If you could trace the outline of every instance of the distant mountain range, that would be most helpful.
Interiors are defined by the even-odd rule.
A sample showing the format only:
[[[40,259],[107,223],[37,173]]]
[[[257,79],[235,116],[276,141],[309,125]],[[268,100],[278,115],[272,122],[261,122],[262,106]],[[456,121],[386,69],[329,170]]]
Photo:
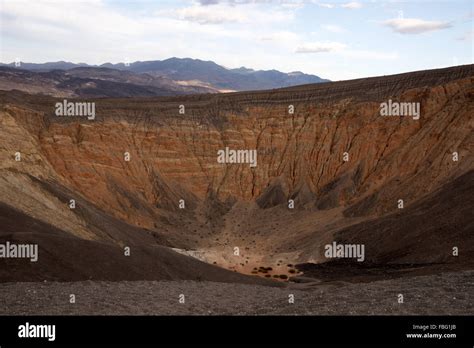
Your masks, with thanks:
[[[108,96],[145,96],[202,93],[213,93],[237,91],[271,89],[306,84],[325,82],[330,81],[319,77],[299,72],[284,73],[276,70],[254,70],[243,67],[236,69],[228,69],[213,62],[187,58],[172,58],[160,61],[139,61],[128,64],[122,63],[114,64],[106,63],[99,66],[82,63],[77,64],[63,61],[38,64],[21,62],[20,66],[16,67],[14,63],[6,64],[0,64],[0,89],[16,89],[33,91],[43,89],[42,93],[49,94]],[[28,81],[27,85],[23,86],[23,81]],[[35,83],[39,84],[36,89]]]
[[[33,94],[40,94],[61,97],[83,97],[87,98],[102,97],[146,97],[206,93],[218,93],[215,89],[198,86],[185,86],[168,79],[145,74],[138,74],[132,72],[106,68],[86,67],[80,67],[67,70],[35,71],[0,66],[0,90],[17,90]]]

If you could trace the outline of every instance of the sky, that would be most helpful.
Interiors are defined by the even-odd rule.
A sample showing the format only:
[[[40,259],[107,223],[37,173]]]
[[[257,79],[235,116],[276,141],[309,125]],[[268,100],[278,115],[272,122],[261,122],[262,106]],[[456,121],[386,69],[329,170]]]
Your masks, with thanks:
[[[412,1],[393,1],[245,0],[187,0],[183,1],[119,0],[50,1],[40,0],[0,0],[0,62],[7,63],[15,61],[42,63],[50,61],[67,61],[94,64],[158,60],[174,57],[211,60],[227,68],[245,67],[260,70],[300,71],[335,80],[384,75],[473,63],[474,51],[473,36],[474,0]]]

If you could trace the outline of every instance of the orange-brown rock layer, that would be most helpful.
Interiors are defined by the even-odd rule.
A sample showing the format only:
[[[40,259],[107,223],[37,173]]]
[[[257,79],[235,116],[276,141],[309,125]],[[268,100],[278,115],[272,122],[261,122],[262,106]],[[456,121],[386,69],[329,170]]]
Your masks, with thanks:
[[[172,244],[182,247],[184,238],[176,237],[170,225],[178,226],[187,238],[209,245],[217,232],[227,228],[221,217],[238,202],[253,205],[261,211],[277,206],[285,208],[289,199],[294,199],[297,210],[309,211],[338,209],[338,219],[381,216],[397,211],[398,200],[402,199],[407,207],[474,168],[473,164],[474,66],[457,67],[375,78],[302,86],[273,91],[161,98],[87,100],[96,102],[97,119],[54,116],[54,105],[57,99],[11,92],[0,92],[2,172],[18,172],[65,186],[104,211],[131,224],[164,234]],[[381,117],[380,104],[389,100],[421,103],[421,117]],[[257,149],[257,165],[254,169],[247,164],[222,164],[217,162],[217,150],[226,149]],[[64,224],[64,228],[86,237],[85,222],[76,222],[85,229],[80,231]],[[22,152],[22,162],[16,162],[13,158],[15,151]],[[26,178],[16,183],[4,179],[11,187],[20,187]],[[179,210],[179,199],[184,199],[186,209]],[[179,105],[185,105],[185,114],[179,114]],[[130,162],[124,159],[124,152],[130,153]],[[309,226],[308,231],[297,238],[304,238],[311,233]],[[294,106],[294,115],[287,112],[290,105]],[[458,152],[458,161],[453,161],[453,152]],[[8,203],[20,204],[11,196]]]

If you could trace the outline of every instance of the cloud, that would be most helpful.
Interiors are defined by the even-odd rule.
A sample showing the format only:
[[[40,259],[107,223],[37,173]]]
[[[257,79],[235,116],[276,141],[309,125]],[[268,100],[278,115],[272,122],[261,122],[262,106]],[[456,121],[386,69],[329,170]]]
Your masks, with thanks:
[[[303,44],[297,47],[297,48],[294,53],[321,53],[328,52],[339,51],[345,48],[346,46],[347,45],[341,43],[335,42],[317,42],[313,43],[309,43]]]
[[[311,43],[304,43],[298,46],[294,53],[324,53],[331,52],[336,56],[348,58],[352,60],[356,59],[365,61],[382,60],[395,60],[399,58],[398,53],[394,51],[390,52],[369,50],[354,49],[347,45],[343,43],[337,42],[315,42]]]
[[[461,36],[457,37],[456,39],[460,41],[472,41],[474,36],[474,30],[471,30],[466,32]]]
[[[84,1],[65,3],[50,1],[40,1],[29,3],[18,1],[6,1],[0,8],[0,15],[2,19],[2,39],[9,43],[0,53],[0,61],[11,61],[13,57],[20,57],[22,61],[46,61],[57,60],[84,61],[91,63],[102,63],[108,61],[123,61],[126,56],[132,61],[162,58],[173,56],[189,56],[194,58],[209,57],[208,51],[217,56],[217,46],[233,41],[243,45],[256,37],[251,28],[243,30],[234,30],[208,25],[201,25],[197,22],[185,21],[175,17],[161,15],[152,11],[138,17],[115,9],[101,2]],[[34,47],[42,47],[39,53]]]
[[[325,8],[334,8],[335,6],[335,5],[327,3],[314,2],[317,6]]]
[[[340,26],[336,25],[321,25],[322,28],[327,31],[335,33],[341,33],[346,31],[345,29]]]
[[[228,23],[249,24],[259,23],[260,25],[274,23],[284,23],[293,20],[296,8],[266,8],[257,3],[245,2],[246,6],[237,6],[232,2],[223,2],[221,3],[216,3],[211,6],[203,6],[196,4],[189,6],[170,10],[160,11],[158,15],[201,24],[201,25],[212,24],[224,24]],[[244,2],[238,2],[240,5]]]
[[[352,50],[348,49],[341,52],[341,55],[345,56],[352,59],[358,59],[367,61],[380,60],[395,60],[399,58],[398,52],[384,52],[369,50]]]
[[[345,3],[339,4],[323,3],[316,0],[313,0],[312,3],[320,7],[332,9],[333,8],[340,7],[350,9],[357,9],[362,8],[362,4],[356,1]]]
[[[397,18],[395,19],[391,19],[383,22],[384,25],[390,27],[394,31],[403,34],[420,34],[426,32],[434,31],[449,28],[452,26],[449,22],[433,21],[426,21],[421,19],[413,18]]]
[[[199,3],[204,6],[212,5],[220,3],[219,2],[219,0],[199,0]]]
[[[260,39],[262,41],[268,41],[287,42],[292,43],[299,40],[299,36],[296,33],[288,31],[277,31],[279,32],[274,32],[267,34],[261,36]]]
[[[343,43],[331,41],[327,41],[323,42],[301,43],[294,52],[303,54],[326,53],[331,52],[332,56],[330,57],[341,57],[366,61],[381,60],[381,61],[390,60],[395,60],[399,58],[398,53],[394,51],[389,52],[359,49],[355,49],[350,46]]]
[[[226,4],[234,6],[235,5],[240,5],[257,4],[278,5],[287,8],[300,8],[304,6],[307,0],[280,0],[276,1],[270,0],[198,0],[198,3],[203,6],[206,6],[218,4]]]
[[[178,9],[176,13],[180,19],[193,22],[196,22],[200,24],[219,24],[227,22],[236,22],[243,23],[246,19],[245,14],[240,11],[229,11],[227,7],[226,7],[216,5],[211,8],[206,7],[194,6]]]
[[[349,9],[358,9],[362,7],[362,4],[358,2],[354,1],[352,2],[346,3],[341,5],[341,7]]]
[[[303,8],[305,6],[305,2],[301,0],[296,0],[294,1],[282,1],[280,2],[280,6],[285,9],[288,9],[295,10]]]

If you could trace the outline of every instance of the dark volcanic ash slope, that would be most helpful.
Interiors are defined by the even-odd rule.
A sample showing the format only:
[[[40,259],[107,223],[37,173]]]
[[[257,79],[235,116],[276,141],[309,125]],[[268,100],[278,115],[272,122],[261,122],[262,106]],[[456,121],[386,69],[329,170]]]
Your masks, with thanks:
[[[96,99],[96,119],[56,117],[53,112],[56,99],[13,92],[1,92],[1,200],[9,206],[83,239],[109,240],[118,245],[130,237],[115,238],[114,232],[89,223],[89,218],[69,209],[60,191],[83,200],[109,216],[146,231],[159,244],[192,251],[195,256],[244,273],[250,273],[255,266],[272,265],[275,272],[283,272],[287,263],[326,262],[321,247],[335,240],[367,243],[367,258],[373,262],[393,263],[472,262],[468,257],[450,258],[446,256],[456,242],[461,250],[472,251],[472,219],[467,212],[472,209],[472,176],[474,68],[470,65],[450,68],[366,79],[302,86],[280,90],[218,95],[197,95],[176,97],[120,99]],[[257,149],[258,166],[217,164],[217,151],[226,147],[237,149]],[[379,106],[388,100],[421,103],[421,117],[380,117]],[[457,191],[467,206],[459,208],[460,200],[449,195]],[[13,161],[15,151],[22,151],[22,162]],[[295,200],[295,209],[287,209],[288,199]],[[234,258],[233,250],[237,245],[243,253]],[[398,199],[404,200],[404,210],[397,209]],[[179,209],[180,198],[186,202],[186,209]],[[294,105],[295,114],[288,114],[288,105]],[[124,152],[130,153],[131,161],[124,161]],[[179,113],[179,105],[185,105],[185,115]],[[458,154],[458,161],[452,161],[454,151]],[[350,156],[348,161],[343,160],[345,151]]]
[[[351,244],[356,241],[365,245],[368,251],[365,257],[368,262],[380,264],[391,263],[418,264],[423,263],[441,263],[459,261],[472,262],[472,256],[474,252],[474,215],[472,211],[474,204],[474,169],[449,182],[434,192],[418,200],[401,212],[392,213],[379,218],[348,227],[338,232],[335,237],[338,241]],[[458,258],[453,258],[453,246],[460,250]],[[378,251],[384,249],[384,254]]]
[[[44,222],[3,203],[0,203],[0,244],[37,244],[39,249],[37,262],[31,262],[27,259],[0,259],[0,282],[29,281],[60,281],[105,280],[117,281],[128,280],[184,280],[207,281],[267,285],[274,286],[279,285],[225,270],[177,253],[170,249],[159,245],[150,232],[127,224],[107,215],[84,201],[80,201],[81,207],[78,213],[87,223],[87,228],[98,233],[94,239],[82,238]],[[130,254],[126,256],[124,247],[130,247]]]

